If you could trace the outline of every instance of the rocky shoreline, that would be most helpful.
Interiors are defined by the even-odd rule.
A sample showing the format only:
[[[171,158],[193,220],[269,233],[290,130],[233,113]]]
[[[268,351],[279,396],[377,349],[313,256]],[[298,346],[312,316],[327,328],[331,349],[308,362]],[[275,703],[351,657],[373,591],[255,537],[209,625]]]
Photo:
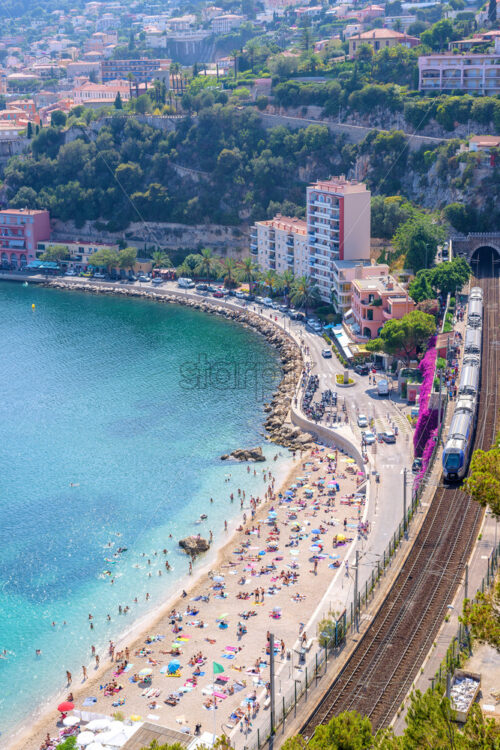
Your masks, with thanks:
[[[279,352],[281,360],[282,378],[269,404],[264,405],[267,416],[264,425],[270,440],[294,452],[306,450],[314,444],[311,436],[289,422],[289,411],[303,368],[302,355],[298,346],[289,336],[272,323],[265,320],[255,313],[246,309],[235,310],[216,303],[195,300],[169,292],[162,293],[133,288],[124,288],[69,282],[57,278],[42,285],[52,288],[77,291],[90,293],[151,299],[161,303],[180,304],[193,309],[223,317],[237,322],[258,332]]]

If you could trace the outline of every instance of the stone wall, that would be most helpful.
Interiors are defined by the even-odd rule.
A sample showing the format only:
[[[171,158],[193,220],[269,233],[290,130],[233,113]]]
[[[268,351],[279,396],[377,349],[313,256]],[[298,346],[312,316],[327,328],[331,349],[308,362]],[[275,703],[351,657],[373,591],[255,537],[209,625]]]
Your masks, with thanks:
[[[249,240],[247,227],[229,227],[215,224],[197,225],[187,225],[175,223],[159,223],[155,222],[133,223],[124,231],[114,232],[108,232],[96,229],[93,222],[86,222],[82,228],[76,228],[73,222],[63,222],[55,219],[52,223],[53,240],[58,241],[67,240],[97,242],[118,242],[122,240],[129,245],[136,247],[140,253],[145,247],[154,245],[167,251],[182,248],[191,248],[195,250],[199,247],[210,247],[219,254],[238,258],[248,252]]]

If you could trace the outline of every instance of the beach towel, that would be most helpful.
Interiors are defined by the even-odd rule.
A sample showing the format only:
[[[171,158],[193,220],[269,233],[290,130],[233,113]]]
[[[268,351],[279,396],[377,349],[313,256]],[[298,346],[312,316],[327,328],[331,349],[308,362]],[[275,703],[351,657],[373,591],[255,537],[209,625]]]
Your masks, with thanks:
[[[85,706],[90,706],[96,703],[97,702],[97,698],[93,697],[88,697],[86,698],[85,698],[82,705]]]
[[[223,653],[222,658],[226,658],[226,659],[230,660],[235,658],[235,655],[233,654],[224,654]]]
[[[225,650],[233,652],[237,652],[237,647],[227,646],[226,645]]]
[[[160,674],[164,674],[167,673],[168,669],[169,668],[165,665],[166,666],[162,666],[160,670]]]
[[[123,673],[124,673],[128,672],[132,670],[134,666],[133,664],[129,664],[124,668]]]

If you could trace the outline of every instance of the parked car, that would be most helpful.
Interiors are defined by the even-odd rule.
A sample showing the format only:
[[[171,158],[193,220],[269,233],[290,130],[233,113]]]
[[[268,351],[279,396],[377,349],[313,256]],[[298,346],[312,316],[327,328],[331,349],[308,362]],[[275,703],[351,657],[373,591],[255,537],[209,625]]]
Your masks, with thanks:
[[[157,286],[163,284],[164,280],[160,277],[154,277],[152,280],[152,284],[156,285]]]
[[[391,430],[385,430],[382,434],[383,439],[385,443],[395,443],[396,441],[396,437],[395,433]]]
[[[359,364],[354,367],[355,374],[356,373],[360,375],[365,376],[369,374],[370,370],[369,366],[366,364]]]
[[[79,273],[81,277],[85,277],[89,278],[93,276],[93,273],[90,271],[83,271]]]
[[[138,277],[139,282],[145,283],[150,282],[150,278],[146,275],[143,274]]]
[[[254,294],[250,293],[245,293],[244,295],[244,299],[248,301],[253,301],[256,299]]]
[[[76,271],[74,269],[70,268],[65,273],[66,276],[70,276],[73,277],[77,275]]]
[[[102,272],[95,272],[94,274],[94,278],[100,279],[104,279],[106,278],[106,274]]]
[[[266,298],[263,298],[262,303],[263,304],[268,307],[270,307],[274,304],[272,298],[268,297],[264,297]]]
[[[196,285],[196,290],[199,291],[208,291],[208,285],[204,283],[201,283]]]
[[[420,471],[422,467],[422,459],[420,458],[415,458],[412,464],[412,473],[417,475]]]
[[[316,322],[310,327],[317,333],[321,333],[323,328],[322,324],[318,322]]]
[[[367,417],[363,414],[359,414],[357,418],[357,425],[362,428],[367,428],[368,426],[368,421]]]
[[[285,313],[287,313],[289,309],[286,305],[280,305],[278,308],[280,312]]]
[[[293,320],[300,321],[304,321],[306,316],[302,313],[297,311],[292,311],[289,313],[289,317]]]
[[[221,290],[217,290],[213,292],[212,295],[215,298],[223,298],[224,296],[223,292]]]
[[[321,353],[323,358],[332,358],[332,353],[331,349],[323,349]]]
[[[186,277],[182,278],[181,276],[178,281],[178,287],[187,289],[191,289],[195,287],[195,285],[192,279]]]
[[[370,445],[375,443],[376,439],[375,434],[369,431],[364,431],[361,433],[362,437],[362,441],[363,441],[365,445]]]
[[[245,293],[237,291],[236,293],[235,291],[235,297],[239,299],[245,299],[246,297]]]

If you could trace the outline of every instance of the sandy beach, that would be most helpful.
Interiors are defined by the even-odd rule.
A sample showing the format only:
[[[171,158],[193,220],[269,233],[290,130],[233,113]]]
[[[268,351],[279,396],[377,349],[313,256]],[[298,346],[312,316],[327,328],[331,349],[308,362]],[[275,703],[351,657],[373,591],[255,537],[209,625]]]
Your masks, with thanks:
[[[276,488],[271,465],[248,465],[248,470],[263,474],[261,494],[243,498],[236,487],[230,487],[235,503],[240,503],[241,523],[209,566],[197,563],[191,585],[163,605],[156,616],[121,643],[116,643],[113,655],[100,660],[99,668],[89,668],[84,681],[82,673],[72,675],[72,682],[61,695],[64,700],[71,692],[76,709],[109,716],[119,711],[126,720],[133,715],[179,730],[194,732],[197,723],[203,731],[214,731],[214,708],[218,735],[234,730],[251,732],[253,718],[264,709],[269,672],[269,631],[275,635],[276,671],[289,675],[293,649],[303,639],[305,644],[318,634],[302,630],[343,562],[350,540],[368,532],[361,523],[363,500],[353,498],[361,476],[352,459],[319,445],[296,462],[281,487]],[[58,711],[52,711],[8,745],[16,749],[29,750],[40,747],[48,733],[56,746],[63,730]],[[222,666],[224,671],[214,675],[214,663]],[[333,609],[342,609],[343,601],[332,602]],[[346,566],[346,588],[351,580]],[[151,672],[144,678],[143,669]]]

